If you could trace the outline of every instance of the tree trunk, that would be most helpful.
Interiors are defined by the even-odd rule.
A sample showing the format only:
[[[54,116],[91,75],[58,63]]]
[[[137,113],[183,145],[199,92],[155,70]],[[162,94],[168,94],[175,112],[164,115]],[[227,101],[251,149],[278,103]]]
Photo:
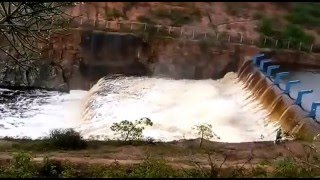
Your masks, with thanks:
[[[200,144],[200,149],[202,147],[203,139],[203,132],[201,137]]]

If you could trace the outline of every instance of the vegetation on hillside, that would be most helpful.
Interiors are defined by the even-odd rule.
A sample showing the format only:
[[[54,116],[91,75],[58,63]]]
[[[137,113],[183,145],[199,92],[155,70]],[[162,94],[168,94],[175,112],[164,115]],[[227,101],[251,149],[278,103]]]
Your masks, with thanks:
[[[116,20],[121,18],[123,19],[127,19],[126,15],[120,11],[114,8],[106,8],[105,13],[105,19],[108,20]]]
[[[185,10],[175,9],[170,9],[170,10],[162,8],[158,8],[151,13],[160,19],[169,19],[171,22],[171,24],[169,25],[179,27],[192,22],[201,20],[201,12],[199,9],[195,8],[189,8]]]
[[[287,18],[292,24],[303,25],[303,26],[308,28],[313,27],[320,27],[320,10],[319,12],[320,7],[320,3],[316,2],[297,2],[293,4],[293,8],[292,10],[287,17]]]
[[[273,20],[269,18],[265,17],[263,17],[260,22],[258,29],[259,32],[264,36],[271,37],[279,41],[277,45],[278,48],[284,48],[288,47],[288,43],[289,43],[296,48],[300,47],[301,45],[301,50],[310,50],[307,48],[310,48],[310,44],[314,42],[314,37],[305,33],[304,29],[301,26],[294,24],[289,23],[285,28],[286,29],[280,30],[275,28]],[[270,44],[264,44],[265,46],[269,46],[275,47],[275,43],[274,42]]]

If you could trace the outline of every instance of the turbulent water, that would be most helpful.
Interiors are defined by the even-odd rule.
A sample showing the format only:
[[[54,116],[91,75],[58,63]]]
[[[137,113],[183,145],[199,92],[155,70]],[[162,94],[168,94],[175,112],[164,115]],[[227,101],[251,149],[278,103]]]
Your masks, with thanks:
[[[243,84],[238,79],[236,73],[228,73],[225,77],[219,80],[175,80],[158,78],[138,77],[111,77],[101,79],[89,92],[83,91],[72,91],[68,94],[55,92],[39,91],[17,92],[13,95],[14,99],[9,98],[14,91],[6,90],[0,90],[2,104],[0,109],[1,127],[0,136],[27,136],[33,138],[37,138],[48,134],[49,130],[55,128],[65,128],[72,127],[81,132],[86,139],[92,136],[103,135],[109,138],[116,138],[110,128],[113,123],[128,120],[132,121],[144,117],[150,118],[154,123],[153,127],[146,128],[143,135],[164,141],[194,138],[198,137],[193,129],[195,125],[206,123],[212,124],[213,130],[220,138],[213,138],[214,141],[231,142],[240,142],[274,140],[278,124],[268,123],[268,113],[260,107],[258,102],[250,98],[250,92],[243,90]]]
[[[47,135],[50,129],[74,127],[80,122],[76,118],[80,118],[79,114],[80,114],[79,106],[82,98],[85,97],[86,91],[73,91],[69,94],[51,91],[37,90],[24,91],[4,89],[0,89],[0,136],[25,137],[38,138]]]

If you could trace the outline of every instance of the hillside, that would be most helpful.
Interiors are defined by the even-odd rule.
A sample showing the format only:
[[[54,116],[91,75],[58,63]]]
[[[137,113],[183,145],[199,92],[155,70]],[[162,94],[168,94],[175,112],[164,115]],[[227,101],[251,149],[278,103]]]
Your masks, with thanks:
[[[81,3],[70,10],[73,16],[84,16],[90,19],[107,20],[124,20],[145,22],[153,24],[158,24],[179,27],[192,27],[198,30],[205,29],[214,29],[219,32],[231,34],[242,34],[244,38],[257,39],[261,34],[281,39],[289,39],[299,41],[303,43],[311,43],[320,44],[320,39],[319,37],[320,33],[319,29],[320,13],[317,11],[320,6],[318,3],[307,3],[251,2],[234,2],[230,3],[220,2],[87,2]]]

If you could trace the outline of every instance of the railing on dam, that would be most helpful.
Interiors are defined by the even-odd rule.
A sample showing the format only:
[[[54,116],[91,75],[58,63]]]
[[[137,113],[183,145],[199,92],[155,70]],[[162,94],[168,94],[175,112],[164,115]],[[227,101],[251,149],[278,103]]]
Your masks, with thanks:
[[[234,34],[229,34],[225,32],[218,32],[213,29],[202,28],[190,26],[186,27],[181,27],[167,26],[156,24],[151,24],[139,22],[127,21],[114,21],[90,19],[79,16],[81,17],[76,17],[69,21],[69,24],[73,27],[80,28],[78,27],[85,28],[104,31],[132,33],[133,32],[149,32],[157,35],[161,35],[165,37],[176,38],[182,38],[195,41],[200,40],[208,39],[215,40],[219,42],[224,43],[246,45],[251,45],[261,47],[296,50],[315,53],[320,52],[320,45],[312,44],[307,44],[290,40],[282,39],[277,39],[270,37],[264,36],[257,39],[251,39],[244,36],[240,33]]]

